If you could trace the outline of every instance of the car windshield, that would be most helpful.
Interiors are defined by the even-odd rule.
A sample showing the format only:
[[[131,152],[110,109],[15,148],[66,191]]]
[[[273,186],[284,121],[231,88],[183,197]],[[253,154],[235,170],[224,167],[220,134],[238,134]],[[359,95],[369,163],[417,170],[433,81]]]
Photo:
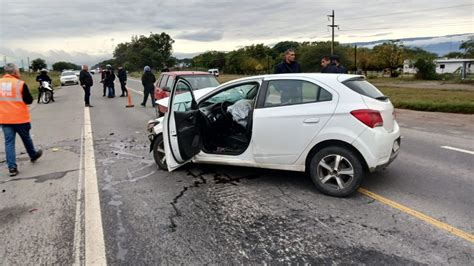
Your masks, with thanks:
[[[61,76],[68,76],[75,75],[75,73],[73,72],[63,72],[62,71]]]
[[[219,83],[216,78],[212,75],[184,75],[186,76],[181,76],[181,77],[189,82],[194,90],[196,90],[209,87],[216,87],[220,84]]]
[[[227,102],[234,103],[242,99],[247,99],[252,98],[251,96],[251,92],[256,92],[257,87],[258,89],[258,84],[254,83],[249,83],[251,84],[246,84],[235,87],[231,89],[226,90],[217,94],[206,101],[206,103],[216,103]]]
[[[358,93],[371,98],[377,99],[386,98],[376,87],[367,81],[363,78],[353,78],[355,79],[350,79],[343,82],[343,84],[352,90]]]

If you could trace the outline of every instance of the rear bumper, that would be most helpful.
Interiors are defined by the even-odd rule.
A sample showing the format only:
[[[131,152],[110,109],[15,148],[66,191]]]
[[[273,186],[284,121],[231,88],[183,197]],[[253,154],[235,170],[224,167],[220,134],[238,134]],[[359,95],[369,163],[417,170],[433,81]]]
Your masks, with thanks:
[[[395,160],[399,153],[400,141],[401,141],[400,134],[400,130],[398,125],[395,121],[393,132],[387,132],[383,127],[367,128],[352,144],[361,154],[365,160],[369,171],[373,172],[379,169],[386,167]]]

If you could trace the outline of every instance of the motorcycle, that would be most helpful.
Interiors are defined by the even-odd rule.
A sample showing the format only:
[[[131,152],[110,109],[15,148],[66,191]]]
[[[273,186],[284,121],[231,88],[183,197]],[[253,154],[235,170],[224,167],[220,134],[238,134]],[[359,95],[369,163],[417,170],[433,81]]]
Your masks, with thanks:
[[[41,82],[40,91],[41,95],[40,98],[40,102],[46,104],[47,104],[52,100],[53,94],[53,89],[50,83],[45,81],[43,81]]]

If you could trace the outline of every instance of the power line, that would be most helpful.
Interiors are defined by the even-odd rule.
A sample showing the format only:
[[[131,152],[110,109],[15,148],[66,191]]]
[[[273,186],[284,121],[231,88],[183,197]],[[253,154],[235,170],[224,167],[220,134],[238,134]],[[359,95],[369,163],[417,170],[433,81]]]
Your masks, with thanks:
[[[408,14],[424,12],[439,10],[445,9],[449,9],[461,7],[470,6],[474,6],[474,4],[463,4],[465,5],[460,5],[444,7],[437,8],[427,9],[412,11],[405,11],[397,12],[382,14],[375,15],[371,16],[367,16],[351,17],[341,19],[339,19],[343,21],[348,20],[361,19],[365,18],[382,17],[396,15],[404,14]]]

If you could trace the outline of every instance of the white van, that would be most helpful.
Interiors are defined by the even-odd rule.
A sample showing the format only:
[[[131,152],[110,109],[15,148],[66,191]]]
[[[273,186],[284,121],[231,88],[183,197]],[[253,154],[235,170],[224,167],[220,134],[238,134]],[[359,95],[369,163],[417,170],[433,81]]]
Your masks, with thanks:
[[[217,69],[208,69],[208,73],[212,74],[217,77],[219,76],[219,70]]]

